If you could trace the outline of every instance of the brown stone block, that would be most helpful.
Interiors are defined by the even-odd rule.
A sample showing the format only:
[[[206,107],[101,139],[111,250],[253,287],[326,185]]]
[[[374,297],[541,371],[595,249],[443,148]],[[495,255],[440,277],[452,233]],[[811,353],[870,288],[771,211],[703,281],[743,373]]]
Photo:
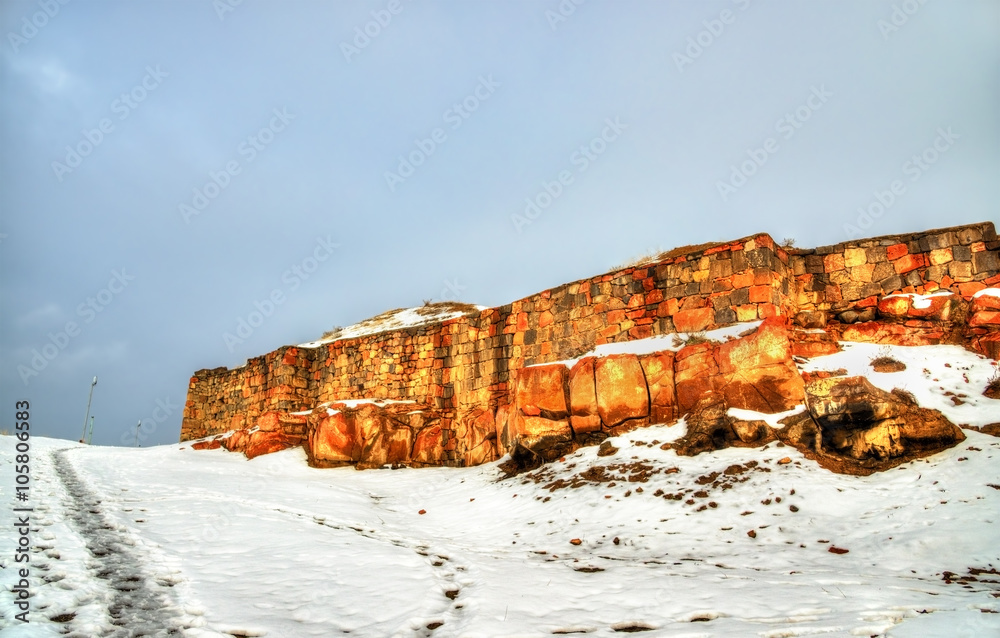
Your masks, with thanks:
[[[868,263],[851,267],[849,273],[850,279],[855,282],[870,283],[873,279],[873,275],[875,268],[875,264]]]

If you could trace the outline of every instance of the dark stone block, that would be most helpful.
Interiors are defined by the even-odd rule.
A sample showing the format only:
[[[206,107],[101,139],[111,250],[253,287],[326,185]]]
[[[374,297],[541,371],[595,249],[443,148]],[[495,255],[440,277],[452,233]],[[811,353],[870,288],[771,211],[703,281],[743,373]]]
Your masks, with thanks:
[[[805,264],[806,262],[806,272],[811,274],[824,273],[824,261],[822,257],[817,255],[811,255],[806,257]]]
[[[963,228],[956,231],[957,238],[960,244],[964,246],[967,246],[978,241],[983,241],[983,233],[979,228],[973,227],[966,227],[968,228]]]
[[[715,311],[714,316],[714,322],[718,325],[735,323],[737,320],[737,316],[734,310],[730,308],[720,308]]]
[[[712,298],[712,304],[715,310],[717,311],[724,308],[729,308],[731,304],[730,301],[730,295],[722,295]]]
[[[993,251],[980,251],[972,255],[973,274],[989,273],[1000,270],[1000,259],[998,259],[998,253]]]
[[[749,267],[747,261],[745,249],[732,252],[732,268],[733,272],[741,272],[745,270]]]
[[[881,290],[883,294],[889,294],[901,290],[903,287],[903,279],[898,275],[894,275],[885,279],[881,280],[880,284]]]
[[[773,268],[774,254],[770,249],[758,248],[751,251],[746,251],[747,264],[751,267],[756,268]]]
[[[741,288],[735,290],[730,294],[731,304],[734,305],[744,305],[749,303],[749,288]]]
[[[880,281],[893,276],[896,275],[895,270],[891,264],[885,261],[876,264],[872,274],[872,279],[875,281]]]
[[[873,246],[865,249],[867,262],[877,264],[887,261],[887,253],[885,248],[880,246]]]
[[[710,278],[715,279],[729,277],[732,273],[732,265],[731,260],[725,260],[723,261],[713,261],[710,265]]]

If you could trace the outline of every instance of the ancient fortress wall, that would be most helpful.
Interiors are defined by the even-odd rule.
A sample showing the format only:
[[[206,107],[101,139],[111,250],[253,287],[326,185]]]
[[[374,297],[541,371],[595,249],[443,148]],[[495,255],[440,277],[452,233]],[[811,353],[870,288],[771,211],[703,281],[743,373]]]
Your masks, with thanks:
[[[445,416],[444,430],[456,413],[478,406],[494,410],[509,403],[511,373],[526,366],[574,358],[601,344],[633,340],[675,332],[695,332],[738,322],[821,310],[831,321],[853,321],[849,312],[874,309],[880,297],[893,292],[925,293],[947,289],[969,299],[977,290],[1000,285],[1000,247],[992,222],[966,226],[857,240],[815,249],[782,248],[766,233],[730,242],[675,249],[654,263],[631,267],[552,288],[506,305],[436,324],[335,341],[312,348],[289,346],[250,360],[242,368],[200,370],[191,378],[181,431],[181,441],[251,426],[263,412],[290,412],[311,410],[321,403],[358,398],[405,399],[440,410]],[[286,434],[305,436],[305,424],[286,426]]]

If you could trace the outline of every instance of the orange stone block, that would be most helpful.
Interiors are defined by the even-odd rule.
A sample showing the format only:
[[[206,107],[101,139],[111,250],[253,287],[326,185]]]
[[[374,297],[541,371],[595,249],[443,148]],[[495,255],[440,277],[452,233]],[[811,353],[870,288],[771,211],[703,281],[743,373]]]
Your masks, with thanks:
[[[908,249],[906,244],[899,243],[886,248],[888,260],[893,261],[907,254],[908,254]]]
[[[675,329],[679,332],[697,332],[705,330],[712,322],[714,317],[714,313],[713,309],[709,307],[677,311],[673,316]]]
[[[777,305],[769,303],[763,303],[758,305],[758,318],[765,319],[772,317],[776,317],[781,315],[780,309]]]
[[[751,303],[766,303],[771,301],[771,288],[768,286],[752,286],[749,290],[749,299]]]
[[[958,284],[959,291],[962,296],[967,298],[971,297],[977,292],[986,288],[987,286],[980,282],[967,282]]]
[[[733,288],[742,288],[750,286],[754,284],[754,276],[752,271],[745,271],[731,275],[731,280]]]
[[[968,323],[972,327],[987,326],[989,327],[1000,326],[1000,311],[979,311],[974,314]]]
[[[832,253],[824,256],[824,268],[825,272],[829,273],[845,269],[845,263],[844,256],[837,253]]]
[[[899,274],[903,274],[924,266],[925,263],[923,255],[918,255],[908,254],[892,262],[895,270]]]
[[[554,318],[551,312],[546,310],[540,314],[538,324],[540,328],[544,328],[553,323]]]
[[[624,310],[612,310],[607,313],[607,324],[616,324],[621,322],[625,320],[626,314]]]

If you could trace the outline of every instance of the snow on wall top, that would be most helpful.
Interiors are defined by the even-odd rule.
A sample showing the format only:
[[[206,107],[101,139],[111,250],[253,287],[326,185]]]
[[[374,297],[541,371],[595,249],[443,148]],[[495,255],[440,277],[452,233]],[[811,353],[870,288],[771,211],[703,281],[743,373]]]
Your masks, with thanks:
[[[334,329],[318,340],[302,344],[297,347],[313,348],[339,340],[351,339],[389,331],[432,325],[487,309],[486,306],[448,302],[443,302],[412,308],[391,310],[348,327]]]

